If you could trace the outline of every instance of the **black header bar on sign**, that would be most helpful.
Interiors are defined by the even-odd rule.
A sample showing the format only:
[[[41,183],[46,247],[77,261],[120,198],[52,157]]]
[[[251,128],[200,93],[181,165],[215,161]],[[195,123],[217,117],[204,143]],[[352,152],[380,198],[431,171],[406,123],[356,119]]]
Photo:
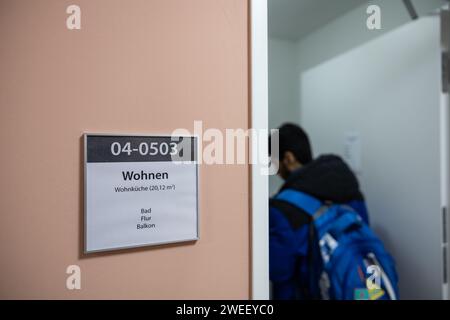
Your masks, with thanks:
[[[148,162],[165,161],[169,162],[176,161],[196,161],[197,145],[197,138],[192,136],[187,137],[173,136],[148,136],[104,135],[86,134],[85,141],[86,158],[88,163],[101,162]]]

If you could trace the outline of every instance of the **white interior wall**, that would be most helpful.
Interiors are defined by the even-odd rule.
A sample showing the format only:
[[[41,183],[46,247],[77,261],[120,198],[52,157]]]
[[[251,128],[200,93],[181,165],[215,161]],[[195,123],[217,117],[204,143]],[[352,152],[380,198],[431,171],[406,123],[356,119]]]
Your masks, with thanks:
[[[298,83],[296,47],[297,43],[287,40],[269,38],[269,102],[270,106],[269,123],[269,128],[276,128],[282,122],[287,119],[298,119],[299,115],[298,108],[292,107],[298,105]]]
[[[400,279],[400,290],[402,298],[413,299],[441,299],[442,281],[440,183],[439,117],[440,95],[440,49],[438,17],[426,17],[398,28],[394,31],[308,70],[302,74],[301,84],[302,124],[309,134],[318,154],[332,153],[344,156],[345,136],[347,132],[356,132],[360,138],[360,167],[359,180],[366,198],[373,229],[382,239],[396,260]]]
[[[298,91],[299,85],[298,80],[297,67],[296,43],[288,40],[269,38],[269,42],[268,46],[269,52],[269,128],[272,129],[276,128],[282,123],[290,119],[290,121],[298,121],[299,117],[298,98],[299,98]],[[273,175],[270,179],[269,192],[272,194],[277,191],[278,187],[281,183],[281,179]]]
[[[334,20],[325,25],[319,29],[298,41],[296,50],[298,69],[298,73],[302,73],[303,71],[348,51],[382,35],[410,21],[411,20],[402,0],[376,0],[369,1]],[[369,30],[366,26],[366,21],[367,17],[366,10],[370,4],[375,4],[381,7],[381,14],[382,30]],[[416,9],[420,16],[427,15],[443,5],[447,2],[443,0],[414,0],[413,2]]]

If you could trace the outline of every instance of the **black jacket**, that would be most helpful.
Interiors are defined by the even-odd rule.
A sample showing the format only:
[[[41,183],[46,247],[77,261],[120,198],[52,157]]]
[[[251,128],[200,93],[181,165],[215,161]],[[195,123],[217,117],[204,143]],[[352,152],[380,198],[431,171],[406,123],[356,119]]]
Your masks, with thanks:
[[[335,155],[323,155],[307,165],[292,173],[285,182],[280,191],[289,188],[298,190],[313,196],[323,201],[328,200],[337,203],[345,203],[356,200],[364,200],[363,196],[359,188],[359,184],[355,175],[343,160],[339,157]]]

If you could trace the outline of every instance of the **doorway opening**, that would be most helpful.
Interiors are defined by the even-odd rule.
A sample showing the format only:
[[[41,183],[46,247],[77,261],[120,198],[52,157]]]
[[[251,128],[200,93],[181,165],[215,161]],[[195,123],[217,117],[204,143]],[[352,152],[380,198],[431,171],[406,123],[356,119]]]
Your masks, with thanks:
[[[448,224],[449,168],[449,115],[447,54],[450,40],[450,27],[447,1],[439,0],[428,1],[295,0],[268,0],[268,99],[269,129],[275,129],[286,123],[293,123],[302,127],[309,137],[314,159],[327,154],[337,155],[348,165],[358,180],[368,208],[371,227],[394,258],[399,278],[399,290],[401,299],[449,299],[447,235],[450,231]],[[269,178],[269,195],[276,194],[285,181],[275,175]]]

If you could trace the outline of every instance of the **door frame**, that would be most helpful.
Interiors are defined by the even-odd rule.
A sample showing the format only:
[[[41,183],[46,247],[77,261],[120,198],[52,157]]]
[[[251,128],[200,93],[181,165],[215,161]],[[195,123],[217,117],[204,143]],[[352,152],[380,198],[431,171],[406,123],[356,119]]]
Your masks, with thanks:
[[[267,0],[249,0],[249,38],[250,52],[249,56],[250,74],[250,128],[258,130],[268,130],[268,33]],[[269,300],[269,258],[268,199],[269,195],[268,182],[268,176],[261,173],[262,165],[256,161],[256,164],[251,164],[251,194],[250,198],[251,216],[251,274],[250,278],[251,284],[250,292],[251,299],[258,300]],[[251,150],[253,155],[261,154],[268,155],[268,143],[258,143],[258,139],[252,139]],[[261,151],[257,148],[265,148]]]
[[[450,69],[450,10],[448,6],[440,11],[442,64],[443,67],[440,110],[441,188],[442,226],[442,252],[443,256],[442,275],[442,299],[448,300],[450,296],[450,287],[448,283],[450,275],[450,258],[448,240],[450,236],[449,209],[450,201]],[[250,49],[249,60],[250,72],[249,76],[250,94],[250,128],[255,129],[263,129],[268,130],[268,11],[267,0],[249,0],[249,45]],[[258,164],[251,164],[250,204],[251,210],[251,255],[250,298],[256,300],[269,299],[270,295],[269,274],[269,255],[268,200],[269,196],[268,177],[261,174],[262,165]],[[251,152],[257,151],[259,147],[267,148],[267,144],[258,144],[257,139],[252,139]],[[268,155],[268,149],[262,151]]]
[[[441,73],[442,80],[440,94],[440,163],[441,179],[440,184],[441,194],[442,226],[441,237],[442,241],[441,245],[442,249],[442,300],[449,300],[450,291],[449,290],[448,279],[450,274],[449,265],[450,260],[448,247],[448,238],[450,234],[449,221],[450,178],[450,109],[450,100],[449,96],[450,86],[450,10],[448,5],[440,10],[441,56]]]

